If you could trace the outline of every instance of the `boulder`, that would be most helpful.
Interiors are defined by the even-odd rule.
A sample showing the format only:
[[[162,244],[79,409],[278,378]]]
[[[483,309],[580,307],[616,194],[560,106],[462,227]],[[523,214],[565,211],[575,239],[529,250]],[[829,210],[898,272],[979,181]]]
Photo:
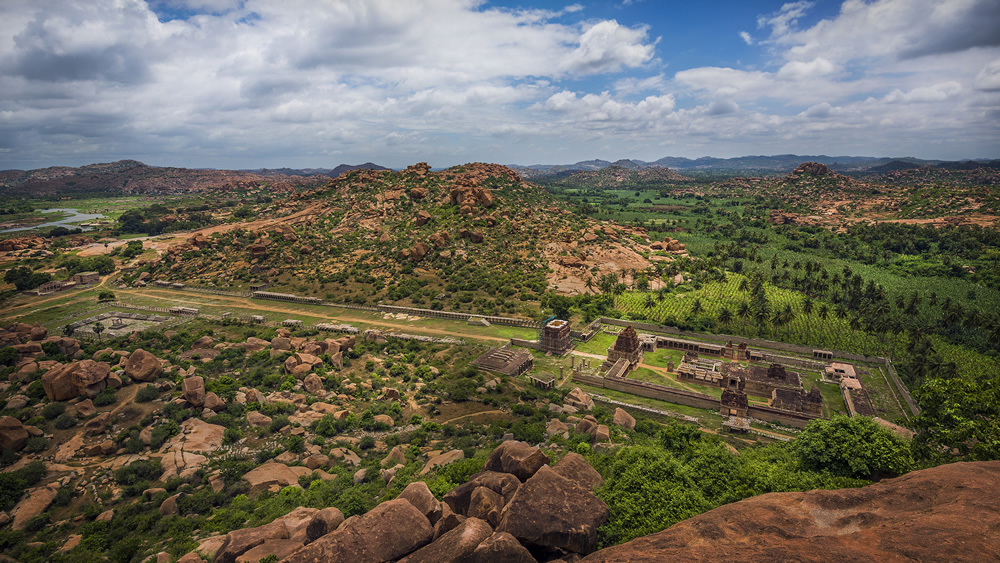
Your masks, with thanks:
[[[0,452],[15,451],[19,451],[25,447],[29,436],[27,431],[19,420],[10,416],[4,416],[0,418]]]
[[[95,435],[102,434],[106,429],[110,422],[111,414],[109,411],[105,411],[86,422],[84,428],[85,434],[90,435]]]
[[[328,456],[321,454],[315,454],[307,457],[304,461],[306,466],[311,470],[328,467],[330,460]]]
[[[161,516],[170,516],[178,513],[178,506],[177,501],[181,494],[175,494],[165,499],[159,507],[159,512]]]
[[[226,407],[226,403],[214,392],[205,393],[203,407],[216,412],[223,411]]]
[[[306,536],[310,542],[314,541],[337,529],[344,521],[344,517],[341,511],[335,507],[329,507],[320,510],[313,515],[306,527]]]
[[[593,437],[594,442],[599,443],[606,443],[610,442],[610,430],[607,425],[599,424],[596,428]]]
[[[278,336],[271,340],[270,347],[272,350],[287,351],[291,350],[292,348],[290,339],[287,337]]]
[[[55,498],[59,487],[58,483],[53,483],[46,486],[36,488],[28,492],[26,497],[14,508],[12,515],[12,521],[11,528],[14,530],[23,530],[29,521],[37,516],[41,515],[51,504]]]
[[[595,489],[603,483],[603,478],[586,460],[583,456],[574,452],[569,452],[552,467],[556,473],[568,479],[572,482],[590,489]]]
[[[995,491],[1000,479],[1000,461],[953,463],[913,472],[861,488],[766,494],[728,504],[683,521],[663,531],[598,551],[583,560],[590,562],[663,561],[973,561],[996,561],[1000,555],[996,516],[1000,511],[1000,498]]]
[[[30,403],[30,399],[27,396],[20,394],[11,397],[7,402],[5,408],[9,410],[17,410],[21,409],[25,407]]]
[[[64,401],[80,396],[94,397],[106,387],[111,368],[108,363],[89,360],[83,360],[52,368],[42,376],[43,387],[49,399],[55,401]]]
[[[279,463],[270,462],[265,463],[246,473],[243,477],[250,485],[251,493],[257,493],[269,490],[278,490],[287,486],[294,485],[298,485],[298,481],[299,473],[293,470],[286,465]]]
[[[134,351],[128,358],[124,366],[126,374],[134,381],[153,381],[162,374],[162,367],[158,359],[151,353],[140,348]]]
[[[215,342],[211,336],[206,335],[196,340],[191,346],[191,350],[206,349],[210,349],[214,346]]]
[[[589,488],[574,483],[547,466],[543,466],[530,478],[521,485],[503,510],[500,524],[495,531],[511,533],[523,545],[549,549],[557,548],[583,554],[590,553],[597,548],[597,529],[608,521],[609,513],[607,505],[595,496]]]
[[[483,486],[479,486],[474,489],[470,497],[469,505],[467,515],[470,519],[477,518],[485,521],[492,526],[496,526],[499,522],[501,511],[504,505],[504,498],[495,492]]]
[[[189,418],[180,424],[181,433],[171,438],[163,447],[162,451],[171,452],[175,451],[211,453],[218,449],[222,444],[225,429],[222,425],[213,424],[197,418]]]
[[[518,542],[511,534],[503,532],[493,534],[481,542],[467,559],[468,563],[493,563],[497,562],[510,563],[536,563],[536,560],[527,549]]]
[[[246,414],[247,423],[253,426],[260,427],[267,427],[271,424],[272,420],[269,416],[264,415],[257,411],[251,411]]]
[[[434,469],[465,458],[464,452],[461,450],[454,450],[442,453],[430,458],[419,474],[423,475]]]
[[[574,388],[566,396],[564,400],[565,403],[579,410],[592,410],[594,406],[593,400],[590,395],[578,388]]]
[[[613,424],[625,429],[634,430],[636,421],[628,412],[620,408],[616,408],[613,418],[612,423]]]
[[[546,436],[561,435],[569,431],[569,426],[564,423],[558,419],[554,418],[546,425]]]
[[[267,557],[272,556],[276,557],[275,561],[281,560],[302,547],[305,543],[299,539],[271,539],[247,551],[235,559],[235,563],[257,563]]]
[[[303,380],[303,386],[306,391],[313,394],[316,394],[323,390],[323,381],[319,376],[313,373],[309,373]]]
[[[287,529],[284,523],[279,520],[254,528],[248,528],[231,531],[226,535],[226,539],[216,553],[214,563],[235,563],[237,558],[255,547],[262,545],[265,541],[279,539],[288,539]]]
[[[81,418],[85,418],[91,416],[96,413],[96,408],[92,400],[88,398],[79,402],[74,406],[77,416]]]
[[[200,408],[204,403],[205,393],[204,379],[200,376],[193,376],[184,379],[182,383],[183,395],[184,399],[189,403]]]
[[[388,561],[398,559],[429,543],[433,536],[433,529],[427,519],[409,502],[403,499],[395,499],[380,504],[367,513],[345,522],[332,532],[321,537],[286,558],[285,563],[312,563],[318,561],[329,563],[352,563],[362,561]]]
[[[503,443],[492,452],[484,467],[484,471],[493,471],[513,474],[522,482],[526,481],[542,466],[548,464],[550,460],[541,450],[526,443],[510,440]]]
[[[469,517],[453,529],[401,560],[400,563],[424,563],[457,562],[467,560],[480,543],[493,534],[493,528],[486,522],[477,518]]]
[[[442,503],[442,512],[440,517],[434,525],[434,539],[438,538],[444,534],[458,526],[466,517],[463,515],[455,514],[446,503]]]
[[[505,499],[504,504],[511,499],[522,483],[512,474],[489,471],[483,471],[475,475],[466,483],[456,487],[444,495],[443,500],[455,514],[467,515],[472,493],[478,487],[483,486],[499,494]]]
[[[406,500],[412,504],[426,517],[433,526],[440,517],[442,509],[441,504],[433,495],[425,482],[419,481],[411,483],[400,493],[398,497]]]
[[[589,415],[576,424],[574,431],[575,434],[584,434],[589,435],[592,437],[596,432],[598,424],[595,418]]]
[[[41,326],[37,322],[30,330],[29,336],[31,341],[40,341],[44,340],[48,336],[48,332],[46,328]]]
[[[374,416],[374,423],[380,423],[386,425],[391,429],[394,425],[393,419],[389,415],[381,414]]]

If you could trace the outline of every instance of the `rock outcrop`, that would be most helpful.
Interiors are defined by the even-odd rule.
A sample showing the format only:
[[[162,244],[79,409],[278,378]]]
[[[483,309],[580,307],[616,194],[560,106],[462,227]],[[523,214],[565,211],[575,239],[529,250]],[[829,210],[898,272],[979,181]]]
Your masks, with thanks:
[[[919,471],[861,488],[787,493],[771,493],[729,504],[679,523],[666,530],[593,553],[583,560],[590,562],[674,561],[923,561],[1000,561],[1000,497],[995,494],[1000,481],[1000,462],[955,463]]]
[[[84,360],[52,368],[42,376],[43,387],[49,399],[55,401],[64,401],[80,396],[94,397],[106,388],[111,368],[108,363],[89,360]]]
[[[154,381],[162,372],[162,368],[158,359],[151,353],[140,348],[134,351],[129,357],[124,366],[126,374],[134,381]]]

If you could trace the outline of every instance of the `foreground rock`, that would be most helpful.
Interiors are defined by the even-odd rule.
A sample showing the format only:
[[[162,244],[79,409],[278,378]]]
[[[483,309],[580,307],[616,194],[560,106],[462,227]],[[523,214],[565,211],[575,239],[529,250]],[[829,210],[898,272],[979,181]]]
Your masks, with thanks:
[[[484,471],[493,471],[513,474],[522,482],[530,478],[541,467],[549,462],[549,458],[537,448],[522,442],[506,441],[494,450],[484,467]]]
[[[19,451],[26,446],[28,438],[28,433],[21,422],[16,418],[9,416],[0,417],[0,452],[9,451]]]
[[[288,563],[312,563],[320,561],[332,563],[353,563],[361,561],[386,561],[398,559],[429,543],[433,536],[433,529],[426,517],[405,499],[395,499],[379,505],[364,515],[345,522],[336,529],[292,554],[284,560]]]
[[[1000,483],[1000,461],[969,463],[956,463],[919,471],[858,489],[767,494],[726,505],[679,523],[666,530],[591,554],[584,561],[603,562],[647,561],[925,561],[1000,561],[1000,497],[995,493]]]
[[[533,476],[520,486],[503,510],[497,531],[510,533],[524,545],[542,548],[556,548],[584,554],[594,551],[597,546],[597,528],[607,522],[610,513],[606,504],[595,496],[588,486],[581,486],[560,475],[550,467],[544,465]]]
[[[52,368],[41,377],[44,390],[49,399],[55,401],[65,401],[79,396],[94,397],[107,387],[107,380],[111,370],[110,365],[104,362],[98,362],[91,360],[84,360]]]

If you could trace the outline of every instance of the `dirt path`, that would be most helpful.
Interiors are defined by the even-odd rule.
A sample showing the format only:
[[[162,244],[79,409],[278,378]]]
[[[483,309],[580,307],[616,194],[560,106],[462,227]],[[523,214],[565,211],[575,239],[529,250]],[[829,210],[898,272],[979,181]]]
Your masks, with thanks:
[[[445,424],[453,422],[457,420],[483,415],[498,414],[508,414],[503,411],[499,410],[491,410],[487,411],[481,411],[464,415],[459,416],[440,422],[440,424]]]
[[[320,313],[298,309],[288,305],[275,305],[270,302],[264,302],[247,298],[219,295],[213,295],[202,300],[197,300],[178,298],[182,295],[193,297],[178,290],[166,290],[146,289],[141,291],[137,290],[117,290],[119,294],[161,299],[177,303],[185,303],[195,305],[211,305],[211,301],[231,303],[237,306],[255,311],[264,311],[311,317],[324,320],[334,320],[346,322],[352,321],[370,324],[380,327],[419,332],[423,334],[445,336],[464,339],[479,340],[485,340],[497,342],[508,342],[507,338],[484,335],[471,335],[465,332],[446,330],[420,326],[416,324],[405,324],[388,322],[384,320],[377,320],[351,314],[349,310],[338,311],[334,307],[330,313]]]

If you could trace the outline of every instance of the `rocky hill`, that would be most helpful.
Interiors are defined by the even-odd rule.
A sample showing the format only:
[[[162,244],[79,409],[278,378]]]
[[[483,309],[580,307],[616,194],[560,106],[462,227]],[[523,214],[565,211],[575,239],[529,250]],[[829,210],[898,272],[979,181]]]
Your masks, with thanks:
[[[194,235],[168,249],[162,261],[148,268],[153,277],[230,285],[241,281],[264,282],[299,293],[324,297],[327,283],[338,289],[337,298],[369,303],[384,300],[426,307],[434,301],[465,308],[474,299],[484,311],[515,313],[515,302],[533,302],[549,287],[565,293],[583,292],[594,267],[606,273],[646,268],[649,264],[644,255],[653,252],[643,230],[594,221],[575,215],[541,188],[522,180],[516,172],[502,165],[474,163],[433,173],[423,162],[398,172],[362,170],[342,175],[323,188],[297,194],[290,199],[261,206],[255,216],[274,218],[233,224]]]
[[[629,160],[630,167],[621,166],[617,163],[599,170],[579,172],[555,183],[560,186],[571,187],[581,187],[603,189],[636,189],[653,185],[658,183],[686,181],[690,180],[668,168],[644,168]]]
[[[325,176],[302,177],[290,175],[261,174],[224,170],[194,169],[149,166],[134,160],[123,160],[110,163],[93,164],[80,167],[53,167],[26,171],[16,170],[0,171],[0,195],[45,195],[78,193],[143,194],[182,193],[187,192],[255,190],[265,186],[272,192],[290,191],[300,185],[311,186],[321,185],[329,179]]]
[[[583,559],[589,562],[678,561],[925,561],[994,561],[1000,559],[1000,501],[994,492],[1000,480],[1000,461],[951,464],[915,472],[863,488],[797,493],[772,493],[726,505],[679,523],[667,530],[596,552]]]

